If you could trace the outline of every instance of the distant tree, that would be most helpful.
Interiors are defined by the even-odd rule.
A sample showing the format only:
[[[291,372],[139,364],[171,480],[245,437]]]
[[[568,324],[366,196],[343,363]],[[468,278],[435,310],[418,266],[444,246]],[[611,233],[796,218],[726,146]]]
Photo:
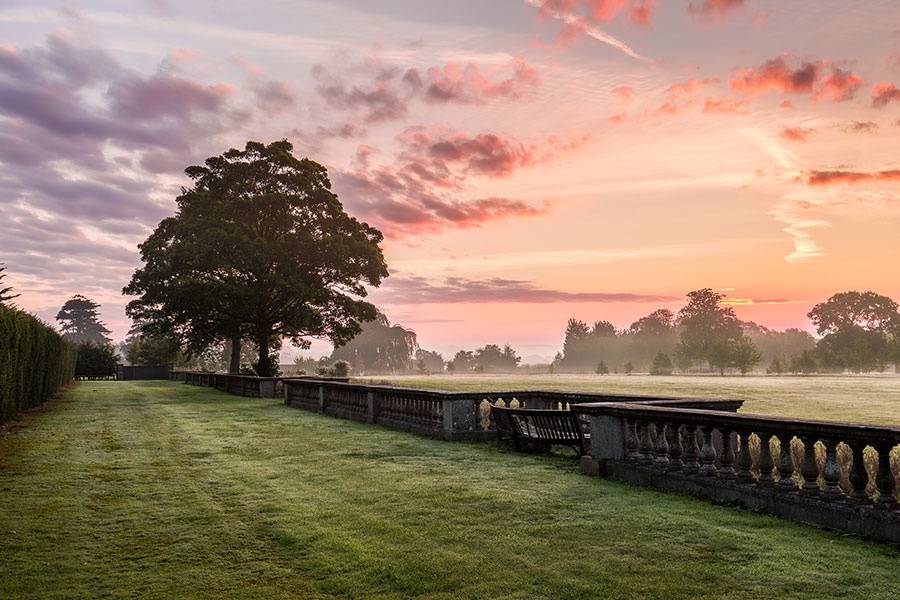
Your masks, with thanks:
[[[623,367],[623,372],[627,375],[631,375],[634,370],[634,365],[630,362],[626,362],[624,366]]]
[[[675,315],[669,309],[658,309],[650,314],[637,320],[629,326],[629,331],[633,334],[639,336],[661,336],[669,333],[675,328]]]
[[[195,254],[196,274],[204,287],[201,303],[218,310],[201,337],[223,335],[216,323],[240,324],[241,330],[231,335],[247,335],[258,344],[258,373],[265,376],[274,373],[272,340],[286,338],[299,348],[308,348],[310,337],[326,337],[339,347],[360,332],[362,323],[376,318],[376,307],[361,299],[367,295],[366,285],[377,286],[389,274],[379,245],[382,240],[381,232],[349,216],[331,190],[326,168],[310,160],[294,158],[290,142],[280,141],[267,145],[249,141],[243,150],[234,149],[206,160],[205,165],[188,167],[185,172],[193,181],[193,186],[177,198],[178,215],[159,224],[172,229],[160,237],[171,244],[155,244],[153,257],[141,252],[145,262],[165,262],[176,248],[184,255]],[[165,294],[145,319],[151,322],[169,317]],[[175,281],[186,282],[193,270],[183,273],[175,266]],[[179,318],[177,324],[192,328],[192,323]],[[221,291],[222,303],[216,301],[215,288]],[[128,287],[126,293],[145,291]]]
[[[744,375],[752,370],[755,365],[761,360],[761,355],[755,345],[748,337],[743,336],[737,339],[729,341],[731,357],[731,366],[738,369],[741,374]]]
[[[784,363],[780,358],[775,356],[766,371],[770,374],[781,374],[785,371],[785,367]]]
[[[601,375],[605,375],[609,374],[609,369],[605,362],[601,361],[597,365],[595,373]]]
[[[820,358],[820,364],[830,371],[847,369],[858,372],[884,370],[887,364],[897,359],[893,345],[900,336],[900,315],[897,303],[889,298],[870,291],[864,292],[851,291],[835,294],[825,302],[815,305],[808,315],[822,337],[817,348]]]
[[[614,325],[608,321],[602,320],[594,323],[590,332],[590,335],[596,337],[615,337],[617,333]]]
[[[143,334],[139,323],[135,323],[129,331],[124,342],[121,346],[122,352],[126,360],[133,365],[157,365],[174,363],[179,356],[180,347],[177,341],[167,336],[148,336]]]
[[[818,367],[818,364],[815,351],[807,351],[793,357],[790,361],[788,368],[792,373],[797,373],[810,374],[816,371]]]
[[[109,343],[99,343],[87,341],[78,344],[75,372],[75,378],[89,379],[106,378],[115,375],[117,363],[117,356],[115,351]]]
[[[494,344],[489,344],[476,350],[474,354],[476,364],[476,368],[481,367],[480,372],[512,372],[516,370],[521,359],[511,347],[507,345],[502,348],[498,345]]]
[[[662,352],[658,352],[654,359],[651,367],[650,374],[658,376],[663,375],[672,375],[674,367],[671,360],[668,355]]]
[[[337,346],[332,353],[331,360],[347,360],[358,372],[379,373],[400,373],[413,371],[415,365],[414,359],[418,346],[416,333],[399,325],[392,325],[384,314],[378,312],[374,319],[363,323],[361,331],[344,345]]]
[[[477,364],[473,351],[459,350],[454,356],[448,367],[448,371],[459,373],[465,373],[474,371],[477,365]]]
[[[753,341],[761,356],[761,362],[771,364],[777,358],[784,362],[794,356],[808,350],[814,349],[816,345],[816,340],[809,332],[794,328],[781,331],[772,330],[752,322],[742,322],[743,334]]]
[[[732,365],[735,343],[743,337],[741,325],[732,308],[723,304],[725,296],[710,289],[706,288],[688,293],[688,304],[680,310],[678,316],[681,340],[677,351],[683,360],[704,361],[724,375],[724,370]]]
[[[4,287],[3,280],[6,276],[5,272],[6,268],[4,263],[0,263],[0,305],[3,305],[11,307],[12,305],[11,301],[21,294],[11,294],[13,288],[10,286]]]
[[[110,332],[99,319],[98,310],[100,305],[81,295],[75,295],[65,303],[57,314],[56,319],[59,323],[63,337],[77,344],[85,343],[100,344],[109,344],[111,340],[108,336]]]
[[[442,373],[444,370],[444,360],[442,355],[437,352],[420,349],[415,352],[417,370],[422,373]]]
[[[331,369],[331,373],[330,374],[336,377],[348,377],[351,369],[349,362],[343,360],[339,360],[334,363]]]

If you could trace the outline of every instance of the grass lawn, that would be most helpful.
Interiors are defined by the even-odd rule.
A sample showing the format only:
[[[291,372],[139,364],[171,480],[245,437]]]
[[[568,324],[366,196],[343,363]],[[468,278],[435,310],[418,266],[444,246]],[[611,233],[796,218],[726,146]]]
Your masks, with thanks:
[[[900,375],[862,376],[745,376],[682,376],[660,377],[645,375],[560,375],[450,375],[391,377],[390,381],[405,386],[458,391],[475,390],[506,390],[539,389],[573,391],[731,398],[746,400],[741,412],[811,419],[832,420],[887,425],[900,425]]]
[[[443,442],[286,408],[275,400],[253,400],[169,382],[82,382],[0,439],[0,598],[294,598],[317,597],[382,598],[811,598],[897,599],[900,595],[900,550],[756,514],[579,474],[571,458],[514,454],[496,446]]]

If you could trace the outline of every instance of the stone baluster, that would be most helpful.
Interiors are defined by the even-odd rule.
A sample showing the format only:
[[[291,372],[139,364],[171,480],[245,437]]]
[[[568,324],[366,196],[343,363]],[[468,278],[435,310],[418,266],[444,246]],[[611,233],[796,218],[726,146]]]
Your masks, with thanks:
[[[704,476],[713,476],[717,475],[718,470],[716,466],[717,454],[712,438],[713,432],[713,427],[704,425],[699,428],[703,437],[702,446],[700,453],[700,474]]]
[[[807,435],[801,438],[804,448],[804,454],[803,461],[800,468],[800,472],[804,481],[801,489],[807,493],[819,493],[819,488],[818,481],[819,471],[816,459],[815,445],[817,438],[813,436]]]
[[[656,439],[654,449],[654,462],[663,467],[667,466],[669,461],[668,454],[669,447],[666,435],[666,426],[665,422],[658,422],[655,424],[656,430]]]
[[[867,489],[868,479],[868,473],[865,466],[864,457],[864,450],[865,444],[862,442],[854,441],[850,443],[852,450],[853,461],[849,478],[852,488],[851,499],[858,503],[868,503],[870,500]]]
[[[632,460],[639,460],[637,435],[635,429],[636,425],[634,419],[624,419],[625,437],[625,444],[626,458]]]
[[[684,451],[681,438],[680,426],[673,423],[666,423],[666,430],[669,437],[668,444],[669,469],[681,469],[684,465],[682,458]]]
[[[684,453],[683,456],[684,463],[683,470],[689,473],[697,472],[700,468],[699,457],[699,448],[697,442],[697,426],[692,424],[685,425]]]
[[[757,482],[762,485],[770,485],[774,481],[772,473],[774,466],[774,462],[771,453],[771,443],[772,434],[768,433],[759,433],[758,436],[760,440],[760,452],[757,464],[760,471],[760,475]]]
[[[843,497],[844,493],[840,486],[841,471],[837,458],[837,451],[838,441],[831,439],[823,440],[826,453],[823,471],[823,476],[825,484],[823,495],[831,499]]]
[[[739,481],[749,483],[755,481],[752,471],[753,459],[750,450],[750,440],[751,432],[748,430],[743,430],[739,432],[740,438],[739,450],[737,460],[737,476]]]
[[[880,493],[877,503],[879,507],[889,510],[893,509],[897,504],[895,493],[894,477],[891,471],[890,458],[890,452],[894,444],[891,442],[882,442],[877,446],[878,456],[878,465],[875,483],[877,488]]]
[[[642,421],[637,424],[637,426],[640,432],[639,434],[640,454],[640,461],[644,463],[653,463],[653,450],[654,448],[651,436],[651,423],[647,421]]]
[[[736,435],[732,429],[727,428],[720,429],[722,437],[722,451],[719,456],[720,465],[719,470],[719,476],[726,479],[737,479],[737,473],[734,467],[735,463],[735,459],[734,444]]]
[[[797,485],[793,478],[793,474],[795,469],[791,449],[791,439],[789,434],[783,434],[779,436],[780,444],[780,449],[778,465],[779,478],[777,486],[786,490],[797,490]]]

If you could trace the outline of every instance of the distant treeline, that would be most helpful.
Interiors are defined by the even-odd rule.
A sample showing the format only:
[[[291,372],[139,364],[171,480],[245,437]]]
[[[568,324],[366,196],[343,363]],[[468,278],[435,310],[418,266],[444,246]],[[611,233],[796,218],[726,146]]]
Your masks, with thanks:
[[[753,322],[739,320],[724,295],[707,288],[688,293],[686,305],[676,313],[660,308],[620,330],[607,320],[590,324],[571,318],[566,327],[563,349],[546,368],[550,372],[588,373],[619,373],[646,372],[659,375],[681,372],[745,373],[764,370],[770,373],[857,372],[882,371],[900,362],[900,316],[896,301],[872,292],[843,292],[814,307],[808,315],[820,338],[800,329],[773,330]],[[462,350],[448,360],[438,353],[420,348],[414,331],[392,323],[381,313],[376,320],[365,324],[362,333],[321,360],[299,359],[294,367],[310,373],[328,371],[335,363],[354,374],[513,372],[521,368],[517,352],[508,345],[489,344],[472,351]]]
[[[724,296],[709,289],[688,293],[688,303],[676,314],[666,309],[657,310],[633,323],[628,329],[618,330],[608,321],[599,321],[590,326],[579,320],[571,319],[566,329],[563,351],[554,359],[553,369],[564,372],[649,372],[653,374],[705,371],[745,373],[765,369],[768,373],[857,372],[882,371],[900,362],[900,318],[896,301],[872,292],[846,292],[837,294],[812,309],[807,315],[821,337],[818,341],[810,333],[797,329],[778,331],[738,319]]]

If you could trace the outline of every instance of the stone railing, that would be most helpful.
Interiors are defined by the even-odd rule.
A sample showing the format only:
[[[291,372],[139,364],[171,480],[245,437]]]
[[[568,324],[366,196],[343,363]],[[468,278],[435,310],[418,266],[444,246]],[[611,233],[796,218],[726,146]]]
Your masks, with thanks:
[[[608,402],[578,404],[572,409],[590,421],[591,455],[582,459],[583,472],[604,475],[636,483],[727,502],[803,522],[894,542],[900,542],[900,513],[897,509],[897,469],[890,456],[900,442],[900,428],[789,419],[665,405]]]
[[[286,404],[356,421],[381,424],[396,429],[415,432],[443,439],[458,440],[490,440],[496,438],[496,429],[491,416],[490,404],[500,404],[539,409],[554,409],[567,408],[583,402],[617,402],[646,403],[687,408],[700,406],[723,410],[738,410],[742,401],[706,399],[571,393],[543,391],[455,392],[417,389],[380,385],[368,385],[310,378],[290,378],[283,380]]]
[[[229,393],[244,396],[270,398],[276,397],[280,378],[270,377],[269,378],[243,375],[179,370],[172,370],[170,374],[170,380],[184,382],[189,384],[210,387]]]

